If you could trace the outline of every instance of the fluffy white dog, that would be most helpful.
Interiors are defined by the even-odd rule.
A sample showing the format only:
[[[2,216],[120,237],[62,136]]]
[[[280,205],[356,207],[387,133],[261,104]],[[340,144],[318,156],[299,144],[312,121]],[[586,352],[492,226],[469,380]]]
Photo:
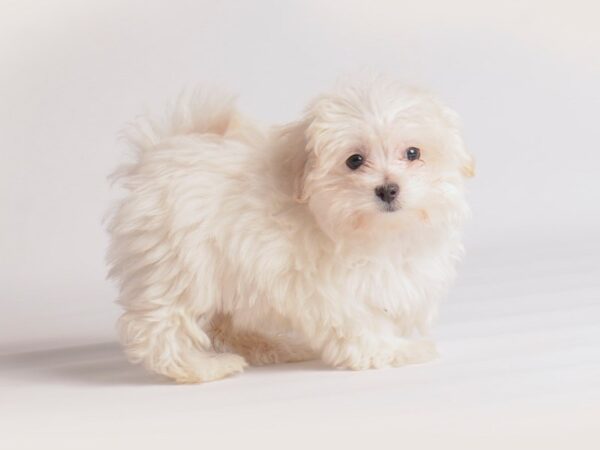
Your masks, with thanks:
[[[120,282],[120,304],[126,309],[119,322],[120,337],[130,359],[179,382],[200,382],[218,379],[242,370],[247,365],[303,360],[316,357],[337,368],[368,369],[429,361],[437,352],[429,339],[411,337],[414,331],[425,333],[437,310],[436,303],[454,277],[454,267],[461,254],[460,227],[468,212],[463,189],[464,177],[472,173],[472,162],[461,139],[455,114],[429,94],[380,78],[341,85],[311,103],[301,121],[263,130],[235,110],[232,97],[207,91],[179,101],[163,124],[148,119],[138,124],[127,134],[135,150],[135,160],[117,172],[128,192],[111,219],[110,275]]]

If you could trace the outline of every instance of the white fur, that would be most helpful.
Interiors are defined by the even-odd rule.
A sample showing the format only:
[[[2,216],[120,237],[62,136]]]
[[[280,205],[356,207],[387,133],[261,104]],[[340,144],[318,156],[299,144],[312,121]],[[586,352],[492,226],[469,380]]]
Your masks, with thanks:
[[[182,98],[162,124],[148,119],[137,124],[127,133],[135,151],[135,161],[116,172],[128,193],[118,206],[110,223],[110,274],[121,284],[119,301],[125,310],[119,322],[121,340],[130,359],[180,382],[210,381],[241,371],[245,365],[303,360],[317,356],[330,365],[341,368],[362,369],[426,361],[436,355],[432,342],[410,336],[416,330],[425,334],[436,312],[438,300],[454,277],[454,267],[461,254],[459,228],[468,211],[463,192],[463,177],[471,171],[471,162],[458,132],[456,115],[428,94],[381,78],[345,84],[312,102],[301,121],[263,130],[235,111],[232,97],[210,91]],[[387,212],[373,191],[386,180],[401,185],[397,211]],[[363,153],[367,164],[352,172],[344,161],[354,153]],[[409,145],[421,148],[421,161],[407,161],[403,153]]]

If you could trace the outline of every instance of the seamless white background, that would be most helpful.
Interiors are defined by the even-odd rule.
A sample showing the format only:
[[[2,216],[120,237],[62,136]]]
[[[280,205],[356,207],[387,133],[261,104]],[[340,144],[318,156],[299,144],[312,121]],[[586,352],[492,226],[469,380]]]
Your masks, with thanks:
[[[98,445],[116,445],[104,431],[141,443],[150,424],[159,423],[165,439],[201,443],[202,423],[211,423],[206,440],[238,425],[256,436],[273,419],[280,434],[297,432],[295,425],[328,438],[359,444],[367,431],[398,448],[404,439],[432,442],[542,443],[560,447],[575,433],[583,446],[600,443],[593,426],[600,414],[600,261],[600,85],[600,9],[595,1],[353,1],[78,1],[4,1],[0,5],[0,356],[0,420],[13,426],[0,432],[14,448],[35,448],[36,442],[67,449],[94,435]],[[468,185],[474,216],[465,232],[468,254],[458,282],[443,310],[437,332],[443,356],[436,364],[414,368],[355,374],[328,371],[314,364],[254,370],[221,384],[191,387],[167,386],[127,365],[116,347],[113,324],[118,312],[114,289],[105,279],[103,217],[114,195],[105,178],[123,158],[125,147],[117,138],[125,123],[146,110],[159,111],[182,90],[208,81],[240,93],[240,108],[267,123],[294,120],[311,97],[332,85],[336,78],[367,67],[433,89],[462,115],[467,143],[477,160],[478,176]],[[119,408],[109,400],[117,395],[123,402]]]

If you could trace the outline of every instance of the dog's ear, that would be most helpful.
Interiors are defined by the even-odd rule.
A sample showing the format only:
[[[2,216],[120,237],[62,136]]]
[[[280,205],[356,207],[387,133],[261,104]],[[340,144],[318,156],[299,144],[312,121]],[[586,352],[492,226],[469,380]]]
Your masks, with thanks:
[[[302,204],[308,200],[308,193],[306,183],[312,168],[314,158],[308,146],[308,140],[306,136],[307,128],[309,121],[305,120],[292,123],[282,127],[280,131],[283,143],[287,155],[286,160],[287,171],[291,183],[293,199]]]
[[[462,137],[460,120],[457,114],[451,109],[447,107],[442,107],[443,115],[452,130],[451,137],[451,144],[454,148],[459,160],[460,172],[464,177],[475,177],[475,162],[473,157],[467,149]]]
[[[310,174],[311,159],[308,154],[303,157],[304,161],[299,161],[295,169],[294,177],[293,182],[293,192],[294,198],[297,202],[302,203],[306,202],[308,199],[308,195],[306,187],[306,182],[309,172]]]
[[[474,159],[472,155],[470,154],[465,150],[464,162],[461,169],[461,173],[466,177],[474,177],[476,173],[476,167]]]

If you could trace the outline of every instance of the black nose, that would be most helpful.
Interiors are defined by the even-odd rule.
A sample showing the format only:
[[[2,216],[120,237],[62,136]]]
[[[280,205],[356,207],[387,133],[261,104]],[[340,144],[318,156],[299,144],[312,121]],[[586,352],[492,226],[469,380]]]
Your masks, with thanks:
[[[395,183],[389,183],[375,188],[375,195],[383,201],[387,203],[392,203],[397,196],[400,190],[399,185]]]

